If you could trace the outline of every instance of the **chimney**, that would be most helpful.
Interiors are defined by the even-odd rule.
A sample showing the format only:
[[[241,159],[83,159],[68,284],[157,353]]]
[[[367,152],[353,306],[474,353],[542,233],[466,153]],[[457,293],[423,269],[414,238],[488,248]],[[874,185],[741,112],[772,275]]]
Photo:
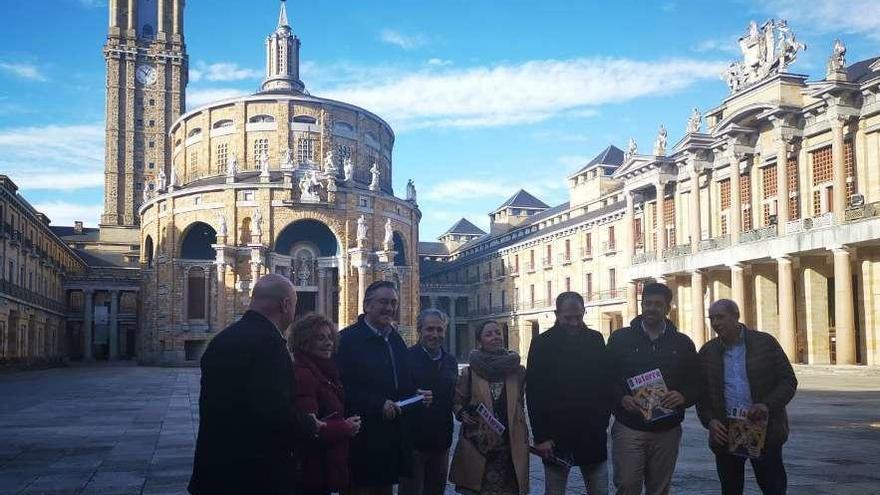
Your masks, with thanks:
[[[74,230],[75,234],[82,234],[83,232],[83,222],[81,221],[75,221],[74,224]]]

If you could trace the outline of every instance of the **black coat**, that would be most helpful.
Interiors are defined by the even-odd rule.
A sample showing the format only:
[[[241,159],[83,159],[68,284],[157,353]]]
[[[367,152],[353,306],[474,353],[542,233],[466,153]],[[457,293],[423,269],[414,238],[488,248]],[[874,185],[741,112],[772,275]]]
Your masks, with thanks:
[[[453,427],[453,395],[458,376],[458,365],[455,358],[443,350],[441,360],[434,361],[427,353],[421,345],[417,344],[409,349],[409,353],[415,388],[433,391],[433,400],[430,407],[415,409],[407,418],[411,433],[413,448],[420,451],[440,451],[449,449],[452,443]]]
[[[643,330],[640,316],[632,320],[630,327],[621,328],[611,334],[607,347],[611,364],[613,412],[617,421],[632,429],[644,431],[666,431],[680,424],[684,418],[684,409],[693,406],[699,398],[702,383],[699,359],[694,344],[688,336],[679,332],[671,320],[666,319],[666,331],[653,343]],[[621,406],[621,398],[631,393],[626,383],[627,379],[654,369],[660,369],[665,383],[668,390],[677,391],[684,396],[685,404],[673,415],[650,423],[646,422],[641,414],[628,412]]]
[[[295,443],[314,438],[315,426],[313,419],[296,412],[292,364],[285,341],[273,323],[257,312],[248,311],[236,322],[218,334],[208,346],[201,360],[200,422],[191,481],[188,490],[194,494],[288,494],[293,492],[296,464],[292,455]]]
[[[529,417],[535,444],[553,439],[557,456],[573,456],[577,464],[582,465],[598,463],[607,460],[607,428],[611,410],[610,384],[608,377],[608,363],[604,340],[600,333],[586,327],[573,336],[568,335],[565,329],[555,326],[532,340],[527,361],[526,393]]]
[[[411,470],[410,447],[401,416],[392,421],[386,421],[381,417],[385,400],[397,401],[412,396],[415,392],[411,372],[408,349],[399,334],[393,330],[389,333],[387,342],[373,331],[360,315],[358,322],[341,331],[336,360],[345,391],[345,409],[347,415],[359,415],[362,420],[360,432],[351,440],[350,463],[353,487],[365,487],[396,484],[401,476],[408,476]],[[397,383],[395,387],[395,366],[397,371]],[[410,413],[405,409],[404,414]]]

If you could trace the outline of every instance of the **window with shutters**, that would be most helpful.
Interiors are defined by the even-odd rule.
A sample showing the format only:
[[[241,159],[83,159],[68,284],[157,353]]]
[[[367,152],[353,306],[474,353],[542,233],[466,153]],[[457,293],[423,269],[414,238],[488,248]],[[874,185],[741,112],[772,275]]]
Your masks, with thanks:
[[[585,292],[584,296],[587,301],[591,300],[593,292],[592,274],[588,272],[585,276]]]
[[[777,181],[777,168],[775,165],[761,169],[762,203],[762,225],[766,226],[771,224],[770,217],[776,215],[776,209],[775,207],[778,188]]]
[[[751,177],[750,172],[741,176],[741,193],[740,198],[743,209],[742,220],[742,231],[749,231],[753,229],[752,220],[751,197]]]
[[[829,211],[831,211],[832,206],[830,201],[825,201],[824,198],[833,196],[833,157],[831,145],[815,150],[810,153],[812,162],[812,183],[813,187],[812,196],[812,215],[817,216]]]
[[[265,153],[268,157],[269,147],[269,140],[265,138],[260,139],[256,139],[254,142],[254,153],[253,157],[254,157],[253,163],[258,163],[258,161]]]
[[[852,141],[848,141],[844,143],[844,162],[846,173],[846,195],[847,205],[851,196],[856,193],[856,184],[854,170],[854,145]]]
[[[315,140],[309,137],[302,137],[297,140],[297,160],[299,164],[308,164],[314,162],[314,158]]]
[[[667,198],[664,202],[664,219],[666,234],[667,249],[676,245],[676,231],[675,227],[676,211],[674,198]]]
[[[228,161],[228,143],[222,143],[217,145],[215,156],[215,161],[217,172],[224,171],[226,165]]]
[[[789,158],[787,165],[788,174],[789,204],[789,219],[794,220],[800,218],[799,191],[799,165],[797,159],[797,155]]]

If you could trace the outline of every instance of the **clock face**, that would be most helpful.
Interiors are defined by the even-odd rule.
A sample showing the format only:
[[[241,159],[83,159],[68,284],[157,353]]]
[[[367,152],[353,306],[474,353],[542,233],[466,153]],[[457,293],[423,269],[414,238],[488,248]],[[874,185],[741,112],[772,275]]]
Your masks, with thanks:
[[[138,81],[142,84],[149,86],[155,83],[157,79],[157,72],[155,68],[151,66],[147,65],[142,65],[137,67],[136,72],[136,77]]]

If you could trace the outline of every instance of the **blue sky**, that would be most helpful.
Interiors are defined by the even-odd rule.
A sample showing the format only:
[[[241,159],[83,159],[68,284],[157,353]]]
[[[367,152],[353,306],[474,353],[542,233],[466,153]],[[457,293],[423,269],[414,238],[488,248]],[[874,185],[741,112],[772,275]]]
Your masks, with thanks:
[[[423,213],[421,239],[432,240],[462,215],[485,228],[487,213],[522,186],[552,206],[568,199],[564,178],[611,143],[623,148],[631,135],[648,151],[661,122],[669,129],[669,143],[679,140],[692,106],[704,110],[717,106],[728,93],[718,71],[739,56],[736,40],[752,19],[785,18],[808,49],[789,70],[820,79],[835,36],[847,42],[849,63],[880,54],[880,2],[872,0],[652,1],[616,2],[495,0],[365,0],[342,2],[289,2],[290,21],[302,42],[302,77],[311,93],[359,104],[385,118],[395,130],[394,185],[400,196],[409,177],[415,180]],[[2,0],[5,22],[0,34],[0,172],[12,176],[28,199],[60,225],[80,218],[95,226],[102,206],[104,75],[102,46],[106,36],[107,6],[103,0]],[[186,9],[186,39],[192,72],[187,101],[190,107],[222,97],[256,91],[263,74],[264,39],[277,23],[278,0],[189,0]]]

